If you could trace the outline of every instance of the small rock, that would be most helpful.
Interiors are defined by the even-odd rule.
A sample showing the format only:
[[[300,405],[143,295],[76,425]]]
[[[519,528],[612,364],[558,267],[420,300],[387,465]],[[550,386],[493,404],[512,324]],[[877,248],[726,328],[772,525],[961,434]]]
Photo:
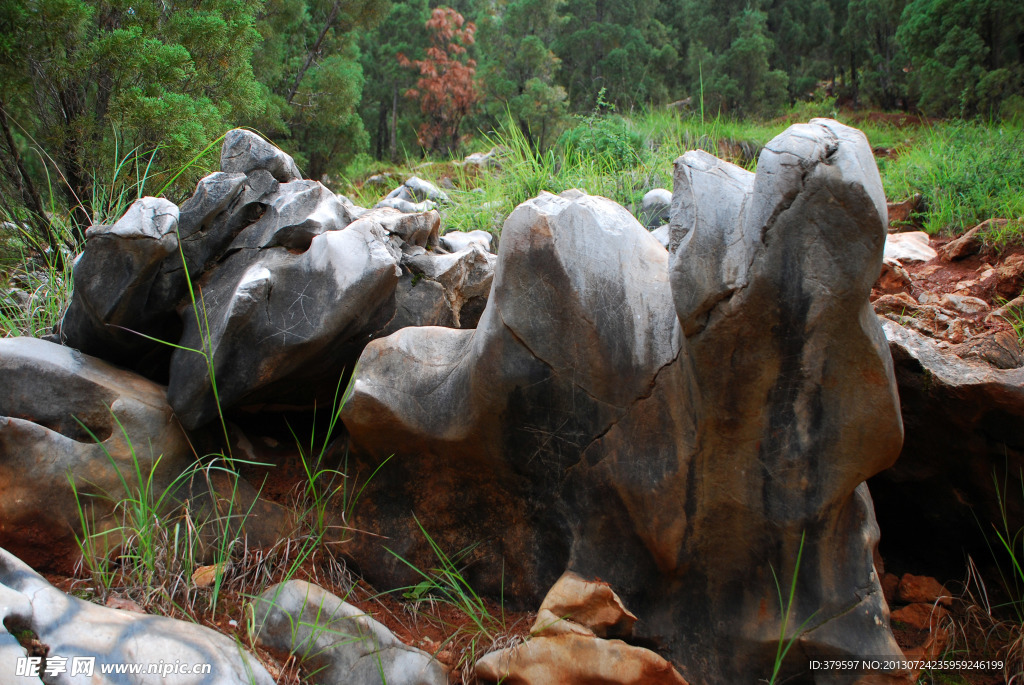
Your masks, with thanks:
[[[392,208],[404,213],[420,213],[434,210],[437,206],[435,202],[428,200],[415,203],[403,198],[388,197],[374,205],[374,209],[383,208]]]
[[[936,257],[937,253],[929,244],[929,237],[927,233],[919,231],[905,233],[891,234],[886,236],[884,252],[884,258],[902,263],[909,262],[926,262]]]
[[[885,573],[881,579],[881,585],[886,602],[890,605],[894,604],[899,583],[899,576],[892,573]]]
[[[446,204],[450,202],[449,196],[435,185],[416,176],[412,176],[396,189],[389,194],[385,199],[401,199],[417,203],[429,200],[437,203]]]
[[[883,262],[881,272],[878,280],[875,285],[876,288],[889,293],[903,290],[911,286],[912,280],[909,274],[898,261],[891,259],[885,259]]]
[[[490,252],[493,238],[492,234],[486,231],[480,230],[467,231],[469,232],[457,231],[451,231],[442,236],[440,240],[442,246],[451,252],[458,252],[468,248],[472,244],[479,244],[485,251]]]
[[[952,597],[949,591],[934,578],[925,576],[918,576],[907,573],[902,576],[897,592],[897,597],[900,601],[908,603],[921,603],[932,604],[937,601],[941,604],[948,607],[952,604]]]
[[[293,580],[270,588],[254,602],[254,638],[263,646],[296,654],[310,671],[318,674],[318,680],[356,685],[376,685],[383,682],[393,685],[447,685],[447,675],[443,666],[428,653],[402,643],[384,626],[359,609],[318,587],[303,581]]]
[[[999,369],[1016,369],[1022,365],[1021,351],[1017,335],[1011,331],[1003,330],[992,333],[984,333],[973,337],[963,343],[954,346],[949,350],[962,359],[979,359],[986,362]]]
[[[919,212],[923,201],[922,195],[917,193],[910,198],[901,202],[891,202],[887,203],[887,209],[889,226],[889,230],[897,232],[911,223],[910,219],[913,214]]]
[[[637,214],[637,218],[644,227],[650,230],[667,223],[669,219],[672,198],[672,194],[668,189],[656,188],[647,192],[644,196]]]
[[[577,632],[569,624],[587,629],[585,633],[604,638],[609,636],[626,637],[630,635],[637,617],[627,610],[618,596],[607,583],[586,580],[572,571],[566,571],[550,590],[543,601],[531,631],[532,635],[541,636],[561,634],[567,632]]]

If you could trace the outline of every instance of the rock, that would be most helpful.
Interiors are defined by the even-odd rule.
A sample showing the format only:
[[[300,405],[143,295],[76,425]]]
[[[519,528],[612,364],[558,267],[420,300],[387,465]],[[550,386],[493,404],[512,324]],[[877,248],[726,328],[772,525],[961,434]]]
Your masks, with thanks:
[[[912,280],[909,274],[906,270],[899,262],[894,259],[884,259],[880,276],[874,287],[885,293],[891,294],[896,292],[905,291],[910,288],[912,284]]]
[[[920,303],[903,291],[878,297],[873,304],[874,311],[895,322],[929,336],[955,343],[962,343],[975,335],[976,329],[980,330],[980,326],[974,327],[956,313],[948,310],[937,304]]]
[[[486,169],[491,168],[501,170],[501,156],[507,153],[507,149],[503,146],[496,146],[486,153],[479,152],[468,155],[462,162],[463,166],[475,167],[479,169]]]
[[[139,376],[60,345],[31,338],[0,339],[0,456],[0,544],[38,567],[70,569],[79,555],[73,532],[80,531],[79,509],[68,479],[72,474],[87,516],[97,519],[97,530],[113,530],[118,524],[112,506],[125,495],[118,469],[132,486],[137,467],[145,477],[152,476],[152,488],[161,493],[192,464],[194,458],[186,437],[165,398],[164,388]]]
[[[963,551],[984,559],[991,554],[981,530],[996,525],[1002,530],[1004,504],[1010,532],[1024,527],[1024,502],[1021,498],[1020,468],[1024,465],[1024,368],[1000,369],[977,359],[957,357],[950,349],[942,349],[935,341],[891,321],[882,321],[894,362],[906,432],[902,453],[896,464],[870,481],[880,525],[884,531],[882,553],[902,558],[934,558],[934,549],[948,550],[942,557],[950,562],[939,570],[952,576],[962,574]]]
[[[59,657],[64,659],[65,672],[53,677],[47,677],[46,682],[64,685],[83,682],[82,676],[71,678],[70,672],[74,659],[82,657],[95,657],[95,670],[88,682],[104,685],[127,682],[123,677],[108,677],[101,673],[101,664],[140,664],[143,668],[182,665],[190,667],[208,663],[211,671],[203,674],[167,673],[131,680],[140,683],[160,682],[172,685],[273,685],[273,680],[259,662],[246,652],[233,640],[211,629],[189,622],[102,607],[65,594],[52,586],[42,577],[8,551],[0,549],[0,595],[4,596],[8,614],[4,625],[21,630],[31,630],[47,648],[47,664],[53,666]],[[0,627],[0,636],[7,634]]]
[[[665,224],[651,231],[653,237],[654,236],[660,244],[667,249],[669,247],[670,237],[670,228],[669,224]]]
[[[600,637],[629,637],[638,618],[629,612],[608,584],[597,581],[589,581],[568,570],[549,591],[541,605],[531,631],[533,636],[552,636],[569,632]]]
[[[606,573],[597,573],[617,587],[646,625],[673,621],[685,627],[674,636],[706,659],[699,672],[682,671],[691,680],[750,683],[767,664],[756,665],[754,642],[769,651],[779,638],[778,609],[771,577],[752,578],[750,568],[772,569],[784,579],[796,573],[807,593],[790,619],[798,625],[814,612],[815,627],[796,640],[804,655],[900,654],[887,625],[887,610],[871,555],[879,535],[865,478],[890,466],[899,454],[902,432],[895,381],[885,339],[867,298],[880,270],[885,239],[885,199],[869,145],[860,132],[833,121],[820,119],[791,127],[764,147],[755,175],[692,152],[676,161],[671,276],[677,314],[686,331],[697,394],[701,397],[700,446],[687,461],[701,493],[685,510],[686,523],[677,558],[691,560],[682,592],[642,606],[625,593],[624,584]],[[793,569],[801,543],[814,554]],[[863,675],[906,682],[907,673]],[[807,666],[792,661],[782,669],[800,671]],[[700,628],[693,615],[708,617]]]
[[[991,309],[988,303],[977,297],[947,293],[939,295],[935,293],[925,292],[917,300],[923,304],[936,304],[946,309],[969,315],[976,315],[986,313]]]
[[[61,337],[68,344],[88,354],[109,358],[120,358],[125,364],[152,347],[152,343],[138,334],[159,332],[153,323],[163,312],[147,312],[147,300],[165,259],[177,254],[179,210],[173,203],[163,199],[146,197],[136,201],[113,226],[93,226],[86,233],[87,241],[83,252],[74,264],[74,290],[71,302],[61,324]]]
[[[955,261],[978,253],[984,245],[984,239],[987,232],[993,229],[998,229],[1006,224],[1006,220],[1000,219],[989,219],[970,229],[960,236],[939,248],[938,252],[944,261]]]
[[[279,183],[287,183],[301,179],[302,177],[292,157],[254,133],[241,129],[233,129],[226,134],[222,147],[220,164],[222,171],[229,173],[240,173],[248,175],[257,170],[267,170]]]
[[[475,670],[478,678],[485,682],[513,685],[548,685],[554,683],[565,685],[588,685],[594,683],[605,685],[686,685],[686,681],[670,663],[652,651],[627,644],[620,640],[605,640],[594,637],[567,633],[559,636],[536,638],[516,647],[487,654],[477,662]]]
[[[891,613],[891,621],[903,624],[910,629],[926,631],[937,627],[948,617],[949,613],[946,609],[934,603],[913,603],[895,610]]]
[[[906,572],[901,578],[897,591],[897,600],[906,603],[924,603],[930,605],[937,602],[945,606],[950,606],[952,602],[952,594],[934,578],[926,576],[917,576]]]
[[[902,263],[913,262],[927,262],[939,255],[929,244],[930,240],[928,234],[922,231],[901,233],[891,234],[886,237],[884,258]]]
[[[447,685],[447,675],[442,665],[427,653],[402,643],[384,626],[359,609],[318,587],[297,579],[268,588],[254,603],[254,637],[262,646],[296,654],[308,672],[316,672],[320,680],[355,685]]]
[[[386,197],[403,199],[415,202],[431,201],[442,204],[446,204],[450,203],[450,199],[448,195],[433,184],[418,177],[412,176],[403,183],[404,184]]]
[[[384,208],[390,208],[405,213],[418,213],[436,210],[437,204],[430,200],[414,203],[402,198],[395,198],[389,197],[377,203],[374,207],[375,209]]]
[[[905,227],[914,225],[911,219],[913,215],[920,212],[923,204],[923,197],[920,193],[916,193],[911,197],[901,202],[891,202],[887,203],[887,210],[889,230],[902,231]]]
[[[394,454],[367,489],[355,526],[388,537],[391,548],[420,569],[437,565],[420,525],[443,550],[459,550],[477,542],[466,577],[481,592],[535,602],[566,570],[609,582],[642,620],[634,629],[637,640],[661,646],[687,679],[702,682],[750,682],[771,671],[782,620],[772,570],[786,583],[797,573],[803,593],[790,619],[796,625],[816,617],[781,670],[782,679],[805,672],[808,657],[899,655],[871,555],[879,535],[865,479],[894,463],[903,438],[897,393],[884,336],[867,299],[883,260],[885,205],[880,179],[864,135],[833,121],[817,120],[788,130],[765,147],[755,175],[698,152],[677,160],[671,229],[673,257],[620,206],[576,191],[542,195],[519,206],[505,221],[490,299],[475,331],[408,327],[365,347],[343,419],[351,435],[354,457],[367,470]],[[406,586],[416,579],[369,543],[356,539],[348,550],[378,586]],[[907,682],[905,673],[864,675],[859,681]]]
[[[892,573],[884,573],[881,577],[881,584],[886,601],[890,606],[895,602],[897,589],[899,584],[900,577]]]
[[[206,357],[190,350],[205,348],[215,373],[220,406],[269,402],[309,406],[318,396],[328,405],[343,369],[350,366],[371,334],[383,328],[394,314],[394,293],[400,275],[398,250],[388,244],[389,233],[380,222],[367,215],[341,230],[332,230],[324,223],[337,218],[320,203],[309,210],[312,217],[296,224],[304,212],[294,213],[283,205],[275,224],[254,231],[258,239],[242,234],[236,240],[236,248],[207,279],[198,309],[191,306],[186,311],[180,349],[176,349],[171,360],[168,400],[187,429],[200,426],[218,416]]]
[[[1024,361],[1021,356],[1021,351],[1017,335],[1011,331],[1002,330],[991,333],[984,333],[977,335],[958,345],[953,346],[948,350],[962,359],[977,359],[985,362],[999,369],[1015,369],[1021,366]]]
[[[668,223],[672,199],[672,193],[666,189],[656,188],[647,192],[644,196],[637,214],[638,219],[648,230],[652,230],[663,224]]]
[[[402,261],[414,275],[437,283],[441,285],[447,307],[450,309],[454,326],[462,328],[471,328],[475,326],[480,314],[483,310],[483,304],[471,308],[475,315],[463,321],[462,312],[467,305],[476,302],[485,303],[491,288],[497,257],[489,253],[477,243],[471,243],[469,247],[459,252],[447,255],[437,255],[429,253],[408,257]]]
[[[486,231],[480,230],[467,231],[469,232],[457,231],[450,231],[440,237],[440,242],[443,247],[451,252],[458,252],[463,250],[474,244],[480,245],[486,252],[490,252],[493,238],[492,234]]]

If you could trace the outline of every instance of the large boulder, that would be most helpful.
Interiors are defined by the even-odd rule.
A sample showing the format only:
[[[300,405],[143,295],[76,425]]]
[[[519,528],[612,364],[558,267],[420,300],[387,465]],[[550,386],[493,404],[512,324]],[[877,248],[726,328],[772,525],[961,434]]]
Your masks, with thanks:
[[[566,569],[610,583],[642,620],[633,634],[671,659],[689,681],[711,683],[751,682],[772,672],[783,618],[775,583],[799,579],[787,634],[796,640],[781,674],[815,682],[838,682],[836,673],[807,671],[807,658],[899,655],[872,560],[878,532],[865,479],[891,465],[899,453],[902,431],[891,361],[867,295],[880,270],[885,232],[885,203],[877,170],[863,134],[834,122],[820,119],[788,130],[765,147],[756,175],[697,152],[677,161],[671,232],[672,257],[627,211],[609,201],[574,191],[524,202],[505,222],[491,296],[475,331],[409,327],[366,346],[343,418],[367,469],[395,454],[369,487],[356,526],[388,537],[391,552],[423,569],[434,565],[430,541],[452,552],[476,545],[466,574],[482,590],[534,604]],[[377,544],[357,540],[351,550],[367,574],[384,584],[407,585],[415,578]],[[905,674],[865,674],[858,682],[906,682]]]
[[[644,604],[629,604],[654,625],[676,626],[675,640],[687,645],[685,653],[702,655],[699,663],[683,663],[709,682],[749,682],[769,664],[780,636],[782,611],[775,590],[775,575],[783,585],[796,575],[798,584],[787,633],[797,639],[783,674],[806,672],[806,658],[901,655],[888,627],[888,612],[872,561],[879,533],[865,479],[892,465],[901,450],[902,428],[889,348],[867,298],[881,266],[886,220],[885,198],[871,149],[862,133],[827,119],[789,128],[764,148],[755,175],[699,152],[688,153],[676,162],[671,275],[677,313],[684,326],[701,413],[699,446],[679,467],[687,471],[678,521],[680,545],[675,565],[683,577],[671,602],[655,602],[650,617]],[[837,682],[837,674],[815,671],[808,676],[816,682]]]
[[[194,457],[186,437],[165,398],[164,388],[142,377],[60,345],[32,338],[0,339],[0,487],[0,545],[11,550],[36,567],[72,568],[78,553],[73,532],[80,531],[80,502],[86,516],[95,519],[98,529],[115,529],[114,503],[126,495],[123,485],[140,486],[136,474],[152,479],[151,487],[162,493],[191,465]],[[77,501],[69,480],[73,479],[79,496]]]
[[[47,649],[46,664],[55,674],[44,676],[46,683],[54,685],[76,685],[86,682],[97,685],[131,684],[136,685],[273,685],[274,681],[261,664],[232,639],[209,628],[189,622],[98,606],[61,592],[7,550],[0,550],[0,666],[6,656],[15,657],[17,648],[8,630],[31,631]],[[103,667],[110,665],[141,669],[141,674],[105,673]],[[92,673],[73,673],[79,660],[92,660]],[[4,672],[4,683],[11,682],[14,670]],[[154,666],[158,672],[148,673]]]

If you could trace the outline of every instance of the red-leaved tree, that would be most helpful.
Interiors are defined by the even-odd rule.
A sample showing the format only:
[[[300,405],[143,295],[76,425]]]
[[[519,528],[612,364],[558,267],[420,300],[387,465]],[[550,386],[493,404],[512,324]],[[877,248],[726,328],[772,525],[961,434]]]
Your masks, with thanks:
[[[433,10],[426,26],[431,35],[432,46],[427,49],[426,60],[409,60],[402,52],[397,55],[400,66],[418,69],[420,74],[416,87],[405,92],[407,97],[418,99],[426,120],[419,129],[419,144],[428,149],[453,153],[457,147],[459,126],[478,98],[475,83],[476,61],[467,57],[467,48],[474,44],[475,25],[452,8],[440,7]]]

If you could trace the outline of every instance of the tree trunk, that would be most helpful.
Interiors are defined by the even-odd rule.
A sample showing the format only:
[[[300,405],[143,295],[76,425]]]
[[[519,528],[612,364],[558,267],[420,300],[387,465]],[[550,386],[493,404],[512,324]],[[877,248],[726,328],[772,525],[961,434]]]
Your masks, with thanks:
[[[303,66],[297,75],[294,83],[286,102],[290,105],[298,90],[301,81],[305,74],[308,70],[319,51],[326,34],[336,19],[340,8],[340,4],[341,0],[335,0],[324,26],[319,35],[316,41],[308,53]]]
[[[393,164],[397,161],[397,114],[398,92],[397,85],[393,85],[393,99],[391,111],[390,159]]]

